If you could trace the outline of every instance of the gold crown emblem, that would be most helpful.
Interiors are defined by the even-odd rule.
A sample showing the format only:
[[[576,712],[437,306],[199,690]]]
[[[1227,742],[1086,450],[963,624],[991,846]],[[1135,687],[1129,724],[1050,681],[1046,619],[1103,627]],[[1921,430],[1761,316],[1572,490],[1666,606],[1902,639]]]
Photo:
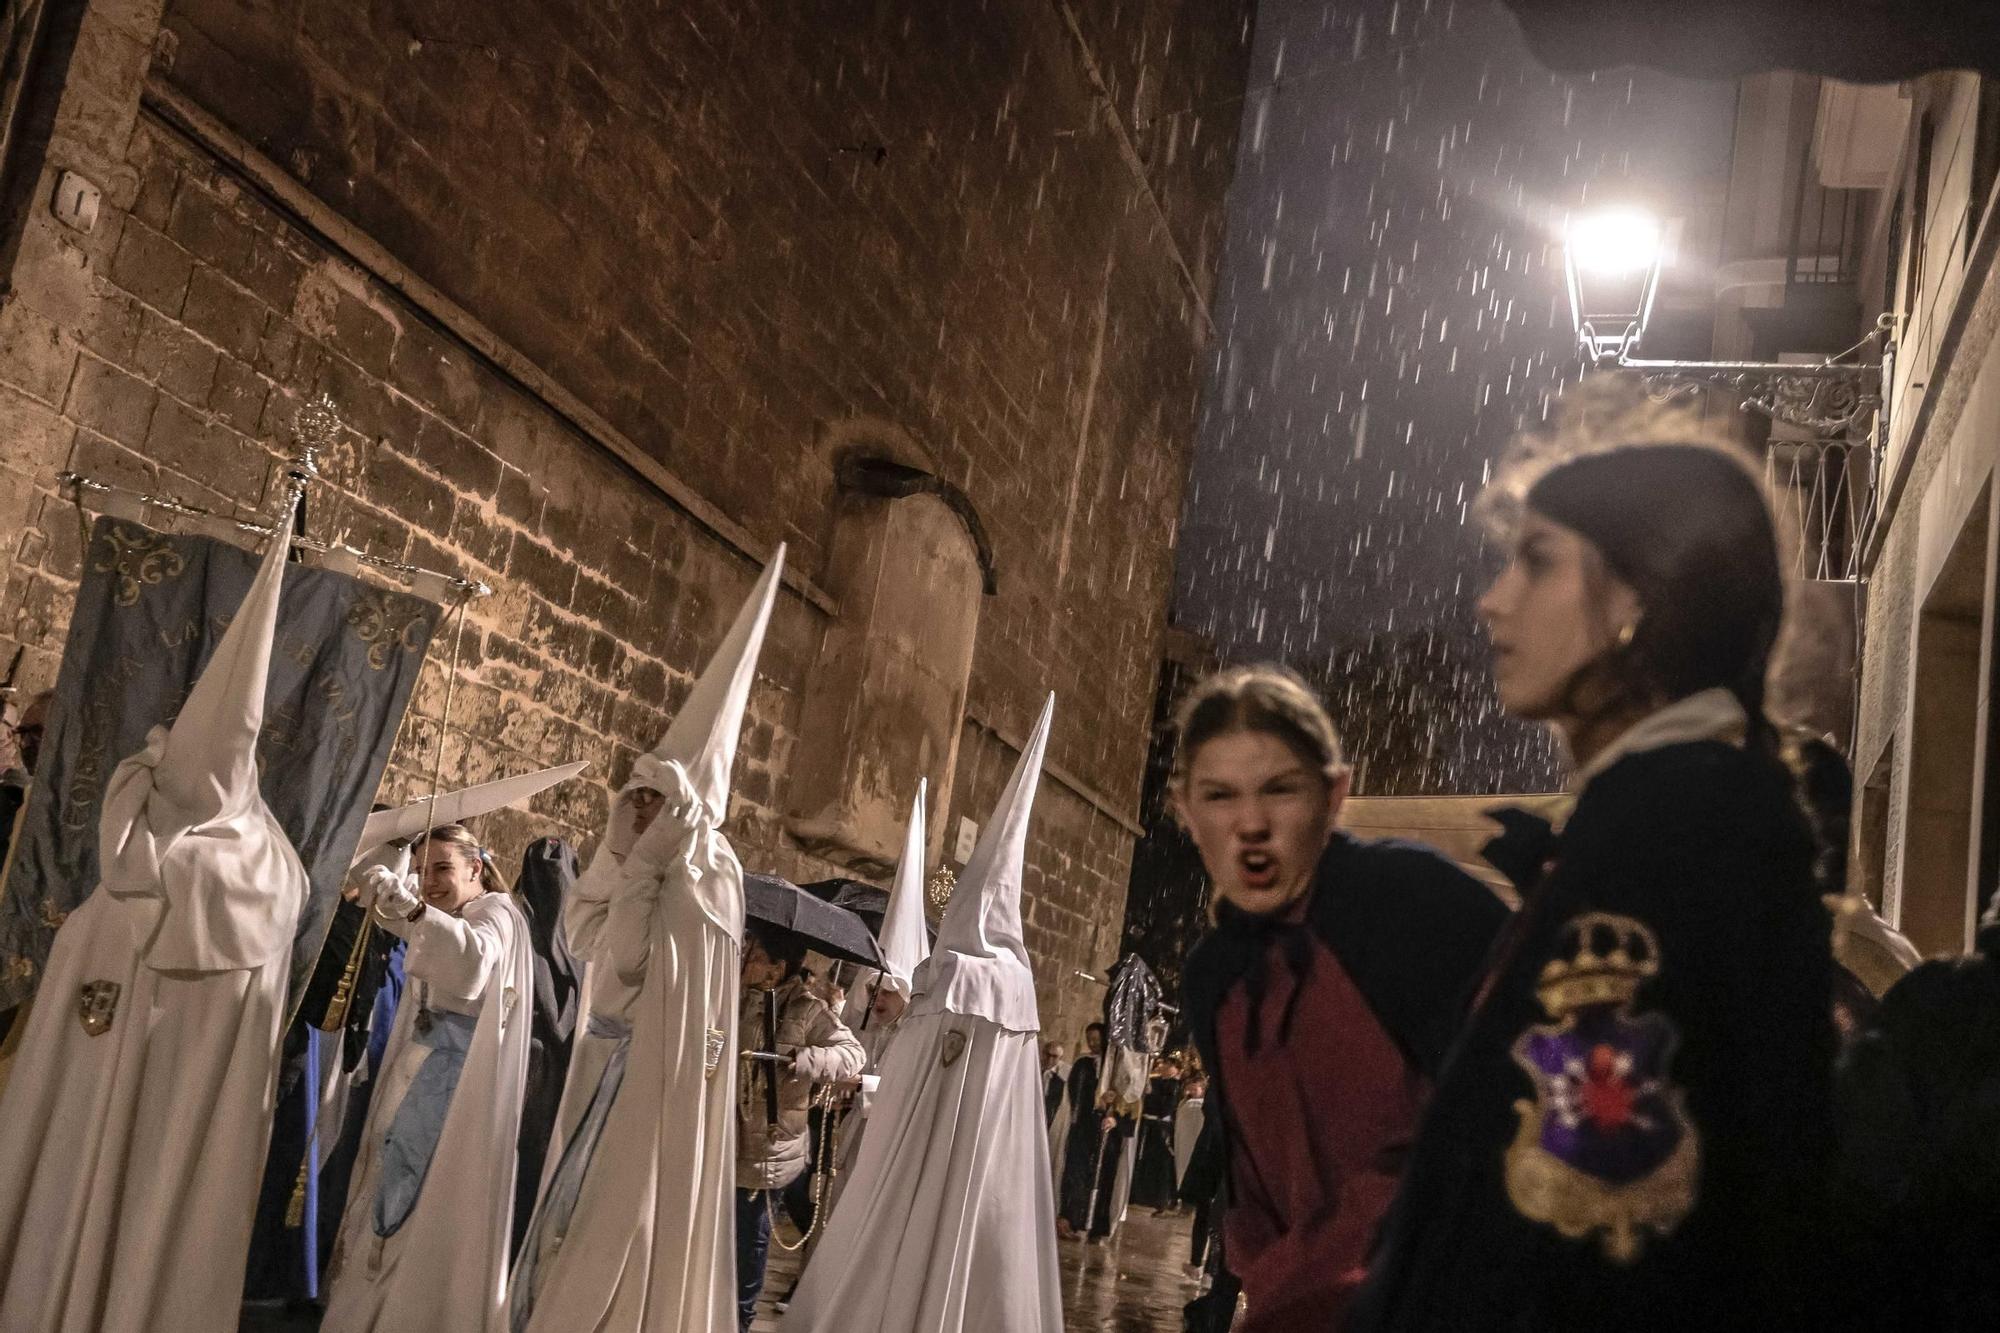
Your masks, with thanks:
[[[1659,971],[1659,950],[1656,936],[1646,925],[1628,916],[1597,912],[1579,914],[1564,926],[1559,938],[1556,956],[1542,968],[1536,987],[1540,1002],[1552,1018],[1560,1019],[1580,1009],[1603,1005],[1622,1005],[1630,1002],[1640,986]]]

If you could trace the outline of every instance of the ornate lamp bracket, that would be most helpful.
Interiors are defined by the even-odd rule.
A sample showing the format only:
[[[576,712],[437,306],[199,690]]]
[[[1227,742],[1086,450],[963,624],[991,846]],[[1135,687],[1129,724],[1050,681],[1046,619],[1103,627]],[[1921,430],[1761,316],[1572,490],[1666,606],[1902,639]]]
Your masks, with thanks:
[[[1719,389],[1739,395],[1741,409],[1827,435],[1850,434],[1863,427],[1882,405],[1880,366],[1859,364],[1790,364],[1741,362],[1678,362],[1619,359],[1613,366],[1640,374],[1654,399],[1665,402],[1706,389]]]

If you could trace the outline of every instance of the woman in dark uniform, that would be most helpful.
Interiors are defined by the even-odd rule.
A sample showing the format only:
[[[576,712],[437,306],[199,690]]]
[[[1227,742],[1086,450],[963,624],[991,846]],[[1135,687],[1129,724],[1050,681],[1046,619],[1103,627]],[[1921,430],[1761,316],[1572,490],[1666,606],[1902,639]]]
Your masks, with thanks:
[[[1825,1186],[1832,1152],[1829,922],[1814,879],[1814,844],[1763,708],[1764,681],[1784,606],[1774,527],[1759,483],[1736,455],[1716,447],[1676,444],[1617,447],[1576,457],[1549,470],[1527,490],[1507,566],[1479,604],[1494,641],[1496,691],[1513,715],[1554,725],[1577,767],[1575,808],[1560,833],[1526,860],[1540,867],[1432,1098],[1351,1327],[1372,1330],[1718,1330],[1822,1327]]]
[[[1177,1189],[1172,1140],[1173,1120],[1182,1084],[1178,1062],[1165,1055],[1155,1061],[1141,1109],[1137,1151],[1131,1189],[1131,1204],[1164,1213],[1176,1204]]]

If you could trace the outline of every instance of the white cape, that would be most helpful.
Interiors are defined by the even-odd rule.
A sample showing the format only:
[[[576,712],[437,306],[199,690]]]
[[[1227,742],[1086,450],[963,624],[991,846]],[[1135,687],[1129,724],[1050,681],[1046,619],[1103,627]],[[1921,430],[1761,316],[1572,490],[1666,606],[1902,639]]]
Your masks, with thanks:
[[[232,1328],[237,1321],[254,1207],[270,1130],[291,938],[308,889],[306,871],[258,792],[255,754],[286,544],[273,542],[243,603],[171,728],[155,728],[144,750],[117,765],[106,792],[99,830],[101,880],[56,936],[0,1106],[0,1330],[34,1333],[144,1333]],[[116,998],[86,1028],[84,987]]]
[[[784,1327],[791,1333],[1055,1333],[1063,1328],[1036,1003],[1020,917],[1020,894],[1030,814],[1054,711],[1051,696],[946,910],[934,952],[912,974],[913,997],[884,1058],[881,1082],[853,1172],[791,1302]]]
[[[462,909],[465,923],[498,932],[502,948],[480,992],[475,1030],[416,1204],[396,1235],[384,1242],[381,1272],[370,1275],[365,1267],[376,1244],[373,1221],[382,1145],[402,1098],[378,1095],[371,1102],[329,1277],[329,1304],[322,1330],[377,1330],[386,1333],[498,1333],[504,1326],[519,1117],[529,1055],[533,952],[525,916],[510,894],[486,892]],[[423,964],[421,936],[411,937],[406,964],[406,987],[380,1068],[384,1086],[411,1041]]]
[[[1184,1099],[1176,1109],[1173,1121],[1173,1147],[1175,1191],[1178,1196],[1202,1128],[1205,1099],[1201,1095]]]
[[[662,866],[648,855],[674,815],[670,810],[635,848],[607,926],[614,945],[591,965],[616,968],[627,949],[640,955],[620,969],[628,976],[643,967],[643,980],[631,1005],[632,1039],[623,1079],[589,1163],[566,1234],[543,1270],[526,1329],[549,1333],[733,1333],[736,1323],[734,1208],[736,1036],[743,902],[741,869],[723,836],[707,827],[688,829]]]
[[[1040,1086],[1040,1046],[1037,1032],[1006,1032],[989,1020],[943,1011],[906,1014],[891,1045],[850,1186],[842,1192],[822,1241],[793,1296],[783,1327],[789,1333],[1056,1333],[1063,1329],[1050,1176],[1038,1166],[1047,1152]]]
[[[199,973],[157,971],[141,961],[124,908],[100,887],[75,911],[57,935],[0,1112],[0,1329],[30,1333],[99,1333],[232,1328],[241,1299],[253,1211],[274,1107],[276,1058],[288,961],[282,954],[258,968]],[[121,987],[112,1030],[92,1038],[80,1023],[77,998],[84,983],[105,981]]]

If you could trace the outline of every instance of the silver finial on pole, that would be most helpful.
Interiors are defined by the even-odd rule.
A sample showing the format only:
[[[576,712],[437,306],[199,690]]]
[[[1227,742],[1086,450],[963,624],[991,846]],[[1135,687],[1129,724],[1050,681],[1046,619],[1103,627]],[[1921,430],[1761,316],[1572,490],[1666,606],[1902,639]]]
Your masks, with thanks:
[[[343,425],[333,399],[324,391],[301,404],[293,419],[292,430],[296,451],[286,470],[286,496],[279,518],[282,522],[297,513],[299,504],[309,486],[318,478],[317,458],[322,450],[330,449],[341,433]]]

